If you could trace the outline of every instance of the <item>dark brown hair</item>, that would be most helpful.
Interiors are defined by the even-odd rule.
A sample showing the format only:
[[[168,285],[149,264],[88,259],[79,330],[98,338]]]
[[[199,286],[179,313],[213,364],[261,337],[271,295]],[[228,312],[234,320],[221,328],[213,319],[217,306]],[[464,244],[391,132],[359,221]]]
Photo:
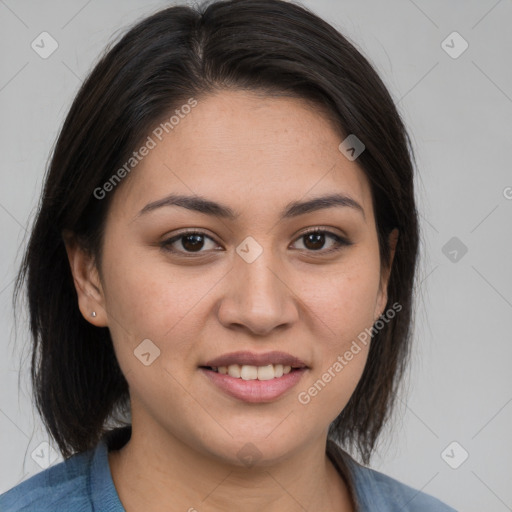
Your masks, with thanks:
[[[231,88],[304,98],[326,110],[344,135],[355,134],[367,147],[356,161],[370,181],[382,264],[389,265],[388,235],[396,226],[399,237],[388,287],[388,304],[400,303],[401,311],[374,335],[362,378],[344,410],[331,425],[329,436],[349,448],[355,447],[367,464],[379,434],[392,411],[396,390],[406,367],[411,336],[413,292],[419,236],[413,185],[413,152],[409,138],[392,99],[378,75],[361,53],[333,27],[300,5],[280,0],[231,0],[206,3],[198,7],[173,6],[141,20],[104,54],[80,88],[65,121],[53,151],[37,215],[15,285],[14,304],[26,280],[31,335],[33,339],[31,374],[36,405],[44,423],[64,457],[93,448],[108,427],[107,423],[129,408],[128,387],[115,356],[108,328],[94,327],[81,316],[62,234],[69,229],[94,257],[101,275],[101,253],[105,220],[114,191],[99,201],[93,191],[102,186],[127,159],[156,123],[191,97],[199,99],[217,90]]]

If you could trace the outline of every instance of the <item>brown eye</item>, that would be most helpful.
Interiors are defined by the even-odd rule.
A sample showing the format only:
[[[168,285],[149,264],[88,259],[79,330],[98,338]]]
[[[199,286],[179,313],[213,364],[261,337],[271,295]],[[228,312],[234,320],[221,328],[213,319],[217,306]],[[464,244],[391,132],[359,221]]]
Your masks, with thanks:
[[[316,233],[309,233],[303,236],[305,242],[305,246],[309,249],[314,250],[319,250],[324,246],[326,238],[324,233],[320,233],[314,232]]]
[[[184,254],[191,253],[198,253],[207,252],[201,250],[207,245],[206,241],[209,240],[213,242],[212,246],[217,247],[217,245],[212,238],[201,232],[186,232],[175,236],[162,242],[161,246],[164,250],[175,253],[180,253]]]
[[[182,247],[188,251],[197,251],[201,249],[204,245],[204,238],[202,235],[195,234],[191,235],[186,235],[181,237]]]
[[[195,254],[200,255],[217,249],[218,246],[212,238],[205,233],[200,231],[192,231],[179,234],[164,241],[160,245],[165,251],[186,256]],[[298,248],[307,252],[316,252],[325,254],[337,251],[346,246],[352,245],[352,242],[336,234],[326,230],[322,230],[318,228],[302,234],[296,241],[302,241],[304,248]],[[208,249],[208,241],[210,241],[211,245]],[[328,248],[324,249],[327,243]]]
[[[316,229],[302,234],[296,241],[303,240],[304,249],[310,252],[315,252],[330,253],[341,249],[342,247],[352,245],[352,243],[346,239],[334,233],[324,230]],[[325,243],[332,239],[329,249],[324,250]]]

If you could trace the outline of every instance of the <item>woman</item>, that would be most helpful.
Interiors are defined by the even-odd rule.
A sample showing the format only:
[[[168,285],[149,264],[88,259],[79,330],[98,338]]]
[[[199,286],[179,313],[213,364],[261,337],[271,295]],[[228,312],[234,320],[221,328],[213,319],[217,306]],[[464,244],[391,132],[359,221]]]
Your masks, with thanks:
[[[1,510],[287,511],[443,511],[454,510],[432,497],[356,462],[345,450],[354,449],[366,465],[391,409],[408,354],[413,290],[419,238],[409,138],[387,90],[365,58],[335,29],[300,6],[279,0],[239,0],[212,3],[197,10],[184,6],[165,9],[137,24],[100,60],[77,95],[55,147],[38,214],[16,286],[17,294],[26,279],[33,339],[32,374],[37,408],[65,459],[0,496]]]

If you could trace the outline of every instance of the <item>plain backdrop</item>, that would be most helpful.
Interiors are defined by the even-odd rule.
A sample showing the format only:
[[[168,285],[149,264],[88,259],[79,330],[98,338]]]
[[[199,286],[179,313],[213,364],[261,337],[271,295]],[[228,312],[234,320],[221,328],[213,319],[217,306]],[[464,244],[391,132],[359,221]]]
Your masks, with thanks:
[[[511,0],[434,1],[418,0],[366,1],[344,0],[306,0],[302,3],[334,25],[356,45],[377,69],[394,98],[413,139],[418,162],[417,195],[422,234],[420,272],[413,354],[407,385],[402,389],[393,423],[386,430],[370,466],[467,512],[512,510],[512,371],[512,329],[512,172],[510,161],[512,114],[512,4]],[[0,0],[0,38],[2,47],[0,77],[0,132],[1,154],[0,222],[2,233],[0,248],[0,379],[0,493],[43,469],[37,461],[37,453],[52,453],[49,440],[32,405],[28,375],[29,351],[26,312],[22,312],[19,330],[15,338],[11,299],[14,279],[33,219],[49,154],[75,93],[106,44],[138,19],[172,3],[168,2],[73,0],[48,1]],[[46,31],[59,46],[48,58],[42,58],[30,44]]]

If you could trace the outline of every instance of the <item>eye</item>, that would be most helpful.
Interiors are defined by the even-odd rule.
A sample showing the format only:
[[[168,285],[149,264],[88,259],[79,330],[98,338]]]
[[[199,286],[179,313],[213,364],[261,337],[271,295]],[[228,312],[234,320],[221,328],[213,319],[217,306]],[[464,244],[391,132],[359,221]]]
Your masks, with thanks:
[[[216,242],[209,236],[205,233],[197,230],[192,230],[183,232],[164,241],[160,245],[166,251],[191,256],[194,254],[200,254],[205,252],[209,252],[208,248],[207,239],[212,245],[209,250],[218,250]],[[318,252],[322,254],[330,253],[340,250],[346,246],[352,245],[352,242],[338,235],[327,230],[323,230],[319,228],[316,228],[303,233],[296,241],[303,241],[304,249],[298,248],[309,252]],[[323,248],[328,240],[331,240],[330,248],[324,250]]]
[[[218,247],[214,240],[203,232],[199,231],[187,231],[166,240],[161,243],[161,247],[165,250],[174,253],[190,254],[204,252],[200,250],[209,244],[204,243],[207,239],[212,242],[214,247]]]
[[[318,228],[303,233],[296,241],[300,241],[304,240],[303,245],[308,252],[320,252],[324,254],[334,252],[340,250],[346,246],[352,245],[352,242],[332,232]],[[328,239],[332,239],[331,247],[326,250],[322,249]]]

